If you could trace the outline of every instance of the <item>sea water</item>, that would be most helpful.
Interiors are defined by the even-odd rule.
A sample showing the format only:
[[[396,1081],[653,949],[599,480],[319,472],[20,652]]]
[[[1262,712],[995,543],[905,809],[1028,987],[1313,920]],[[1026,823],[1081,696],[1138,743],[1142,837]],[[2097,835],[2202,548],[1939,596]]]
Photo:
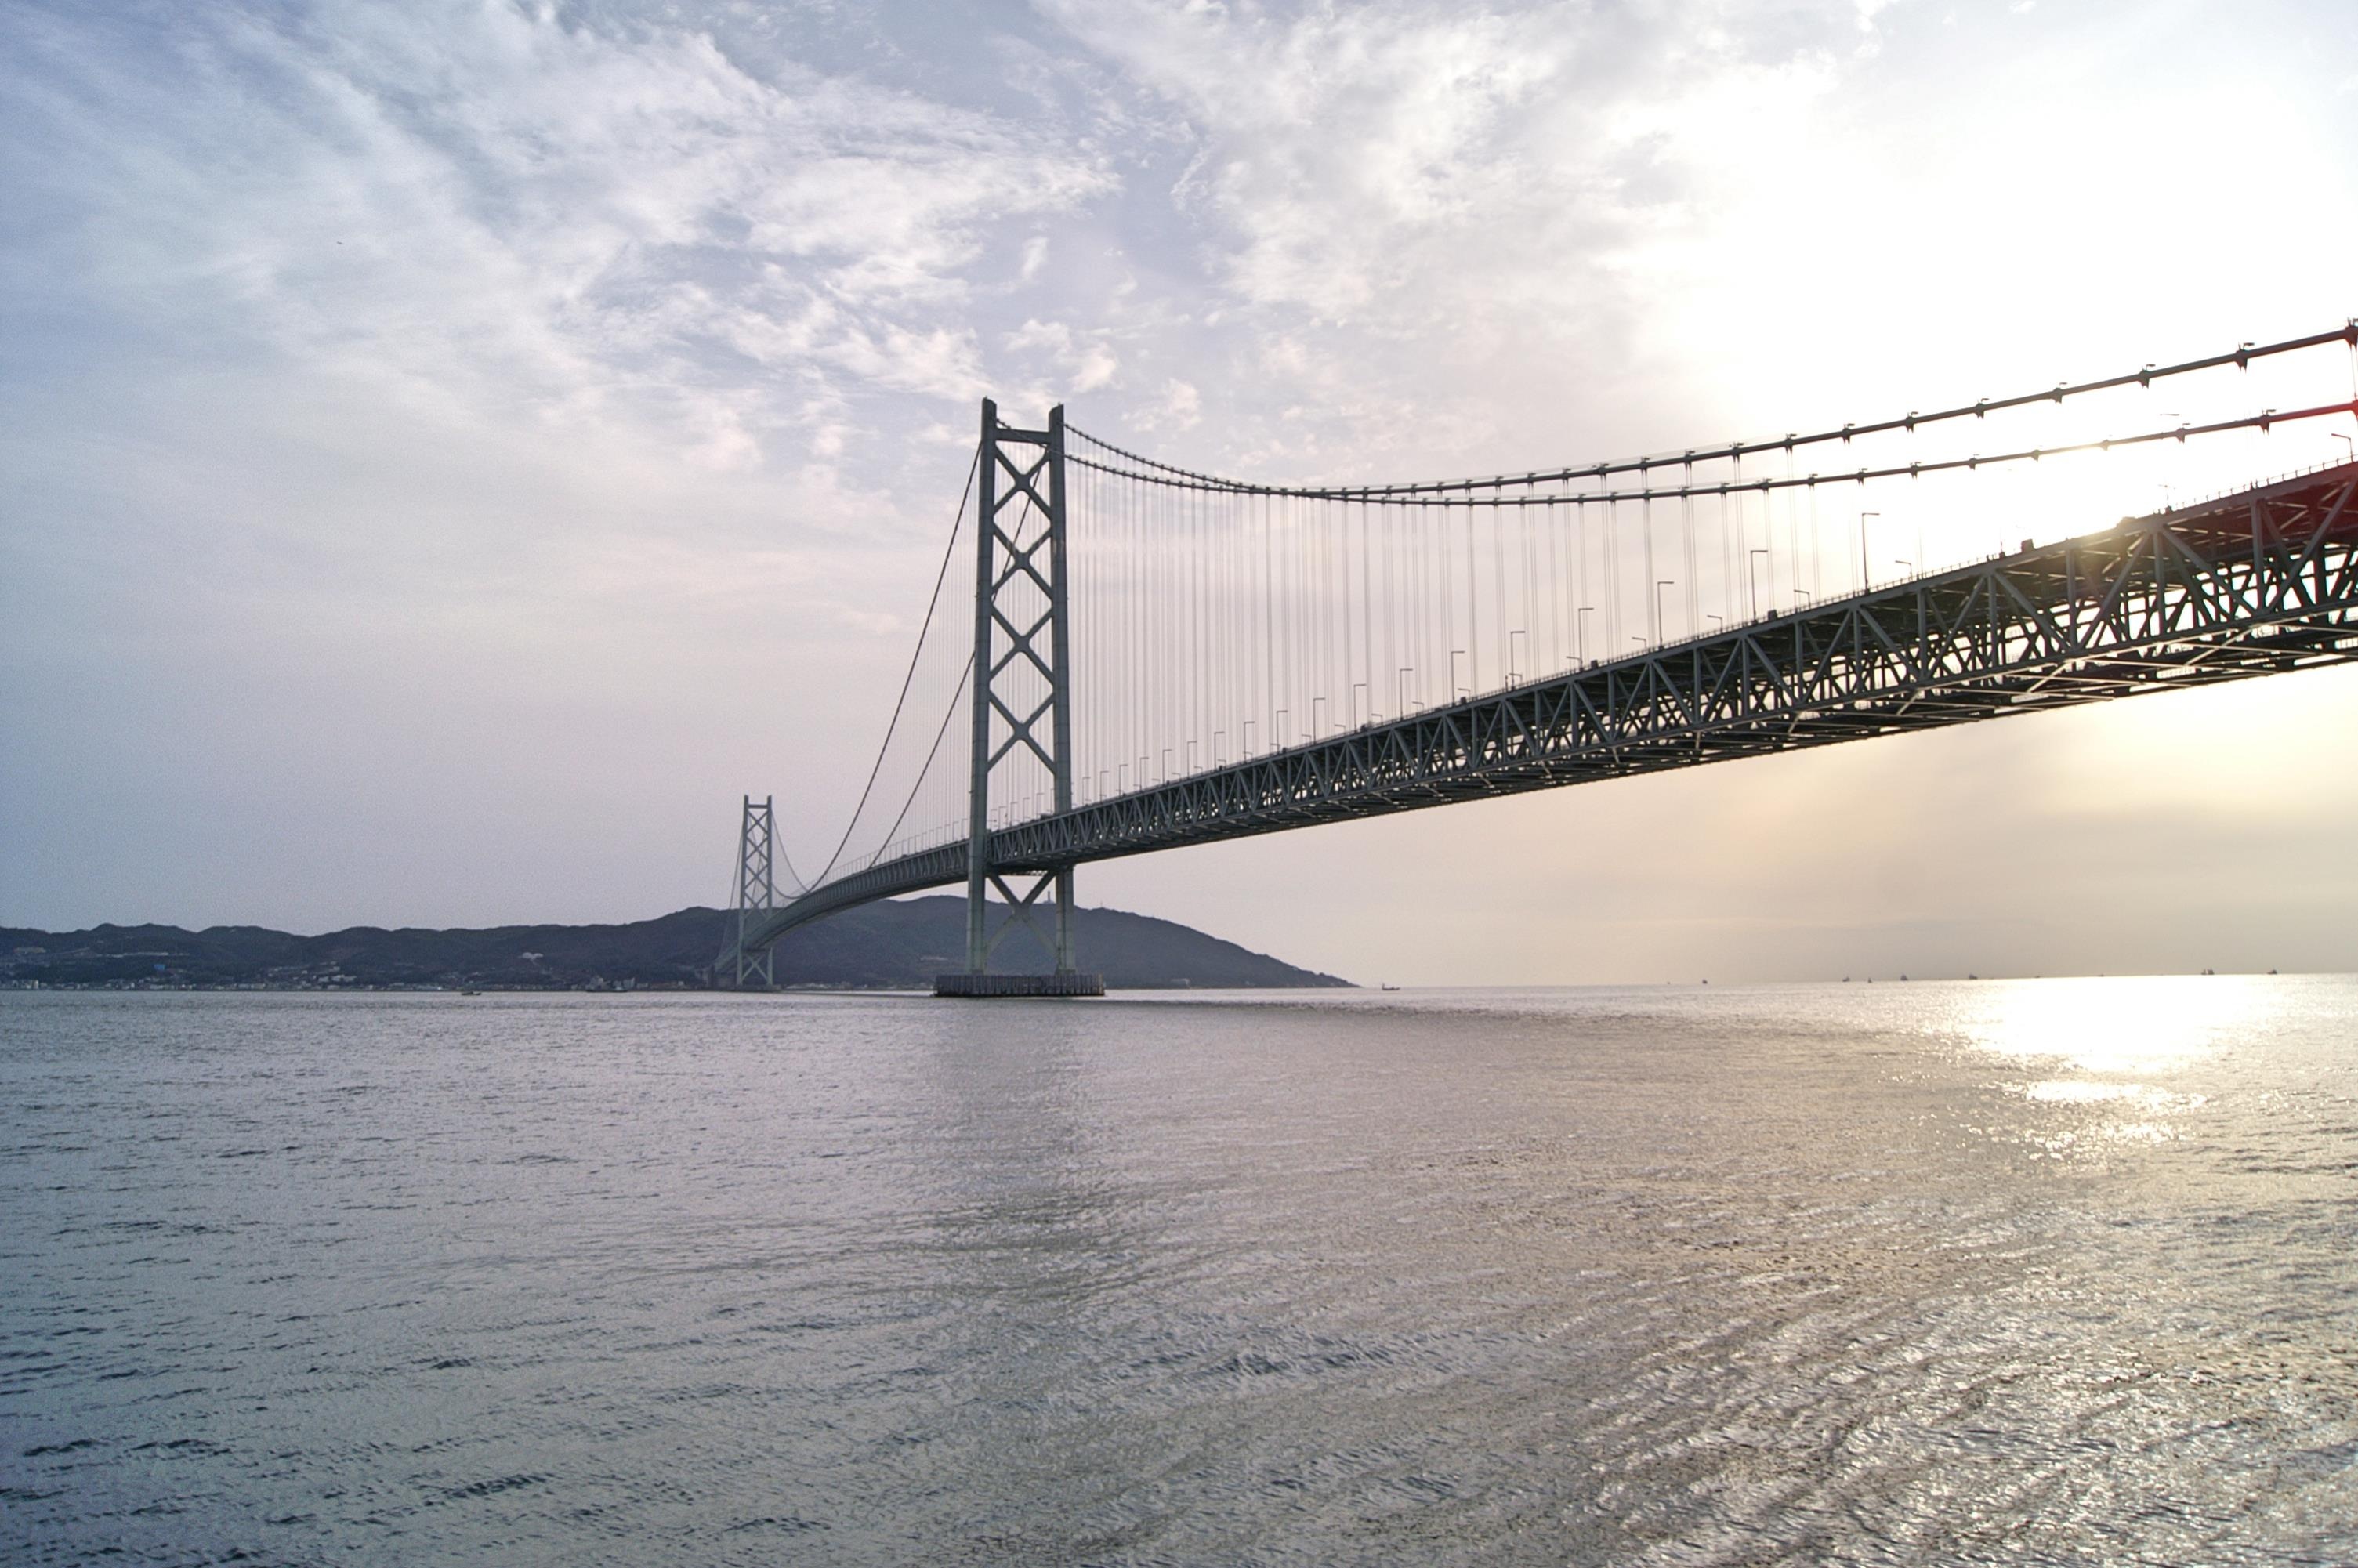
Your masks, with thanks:
[[[12,1563],[2347,1563],[2358,1561],[2358,980],[2225,977],[1788,987],[1236,995],[962,1004],[892,996],[0,994],[0,1556]]]

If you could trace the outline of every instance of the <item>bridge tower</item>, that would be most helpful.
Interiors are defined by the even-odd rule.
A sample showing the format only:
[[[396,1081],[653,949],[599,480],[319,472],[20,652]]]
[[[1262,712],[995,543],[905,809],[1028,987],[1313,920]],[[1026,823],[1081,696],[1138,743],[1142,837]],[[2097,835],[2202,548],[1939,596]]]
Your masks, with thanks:
[[[736,989],[746,989],[749,978],[757,978],[761,989],[773,989],[773,951],[767,944],[750,953],[744,944],[750,928],[777,907],[773,867],[774,848],[773,796],[757,804],[748,795],[743,798],[743,814],[734,899],[735,928],[730,948],[723,956],[723,962],[734,961]]]
[[[994,400],[981,403],[978,505],[966,971],[936,979],[937,995],[1101,995],[1102,980],[1076,971],[1071,925],[1074,891],[1073,869],[1001,868],[991,861],[993,777],[1033,761],[1047,773],[1054,811],[1064,814],[1073,807],[1065,427],[1063,406],[1052,408],[1045,430],[1022,429],[1001,421]],[[1051,976],[992,976],[988,969],[996,939],[988,925],[989,893],[995,889],[1010,912],[998,938],[1022,925],[1040,937],[1055,960]],[[1044,894],[1054,904],[1052,932],[1033,923]],[[1032,880],[1021,893],[1007,881],[1010,871]]]

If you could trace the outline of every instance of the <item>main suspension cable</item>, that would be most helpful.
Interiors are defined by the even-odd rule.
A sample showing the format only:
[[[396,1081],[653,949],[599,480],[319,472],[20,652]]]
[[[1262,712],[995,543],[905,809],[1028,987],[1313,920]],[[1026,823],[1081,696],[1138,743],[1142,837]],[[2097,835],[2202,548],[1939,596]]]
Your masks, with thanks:
[[[974,655],[969,652],[957,684],[953,692],[926,758],[908,795],[877,850],[868,859],[867,867],[872,867],[882,860],[919,795],[936,758],[952,719],[957,716],[973,670]]]
[[[1126,461],[1170,477],[1159,481],[1144,472],[1129,475],[1150,482],[1184,483],[1182,487],[1290,495],[1308,499],[1420,496],[1506,487],[1528,488],[1574,477],[1596,478],[1703,461],[1736,460],[1754,455],[1902,430],[1912,433],[1924,426],[2043,404],[2060,403],[2071,396],[2134,385],[2149,387],[2156,381],[2230,365],[2246,369],[2252,362],[2334,343],[2347,343],[2358,355],[2358,318],[2340,329],[2260,346],[2243,345],[2233,351],[2165,366],[2146,366],[2137,371],[2010,396],[1811,433],[1557,468],[1521,474],[1371,485],[1271,486],[1187,470],[1128,450],[1068,424],[1067,432]],[[1123,471],[1069,453],[1068,460],[1115,473]]]
[[[1530,504],[1552,507],[1712,495],[1726,496],[1976,469],[2243,429],[2268,430],[2276,425],[2341,415],[2358,415],[2358,400],[2287,411],[2271,410],[2238,418],[2050,447],[1781,479],[1770,478],[1661,488],[1526,495],[1441,493],[1464,488],[1458,481],[1408,492],[1408,488],[1353,487],[1323,492],[1267,486],[1231,486],[1133,470],[1068,454],[1068,463],[1142,483],[1180,490],[1236,489],[1242,492],[1300,500],[1339,501],[1382,495],[1404,505],[1428,507],[1492,507]],[[1596,477],[1609,471],[1640,471],[1640,463],[1555,470],[1535,476],[1541,481]],[[1693,453],[1695,461],[1723,460],[1747,452],[1782,449],[1750,447]],[[1682,458],[1645,460],[1646,466],[1678,466]]]
[[[892,741],[907,700],[962,528],[982,455],[979,447],[966,477],[953,526],[911,660],[877,758],[845,830],[827,865],[809,886],[824,882],[835,868],[858,825],[890,751]]]

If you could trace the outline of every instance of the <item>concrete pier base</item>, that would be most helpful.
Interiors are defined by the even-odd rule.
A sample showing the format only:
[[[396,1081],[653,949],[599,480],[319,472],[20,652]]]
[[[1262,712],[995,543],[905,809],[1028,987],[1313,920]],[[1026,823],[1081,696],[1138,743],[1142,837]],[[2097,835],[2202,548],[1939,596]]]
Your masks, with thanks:
[[[938,997],[978,998],[1102,997],[1105,993],[1102,975],[1074,972],[1044,974],[979,974],[960,972],[936,976],[934,993]]]

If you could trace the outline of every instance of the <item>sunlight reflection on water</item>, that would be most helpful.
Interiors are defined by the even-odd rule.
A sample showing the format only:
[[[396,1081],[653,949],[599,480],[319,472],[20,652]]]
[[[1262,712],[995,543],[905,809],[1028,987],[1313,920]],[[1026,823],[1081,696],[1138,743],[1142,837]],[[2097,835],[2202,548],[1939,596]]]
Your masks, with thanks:
[[[2272,1010],[2282,1006],[2283,990],[2256,977],[2198,977],[2169,976],[1994,981],[1954,990],[1954,1010],[1946,1021],[1931,1025],[1958,1031],[1982,1050],[2010,1058],[2052,1058],[2083,1073],[2159,1075],[2184,1066],[2270,1025]]]
[[[2167,1080],[2215,1063],[2241,1043],[2266,1039],[2294,1007],[2285,985],[2257,976],[2164,976],[1994,981],[1950,989],[1948,1008],[1925,1021],[1926,1031],[1958,1038],[1970,1049],[2013,1067],[2051,1065],[2064,1071],[2051,1077],[1998,1080],[2000,1090],[2036,1104],[2081,1109],[2084,1114],[2062,1125],[2008,1128],[2001,1136],[2038,1148],[2051,1159],[2098,1158],[2124,1145],[2165,1143],[2181,1138],[2209,1101],[2208,1095],[2167,1087]]]

